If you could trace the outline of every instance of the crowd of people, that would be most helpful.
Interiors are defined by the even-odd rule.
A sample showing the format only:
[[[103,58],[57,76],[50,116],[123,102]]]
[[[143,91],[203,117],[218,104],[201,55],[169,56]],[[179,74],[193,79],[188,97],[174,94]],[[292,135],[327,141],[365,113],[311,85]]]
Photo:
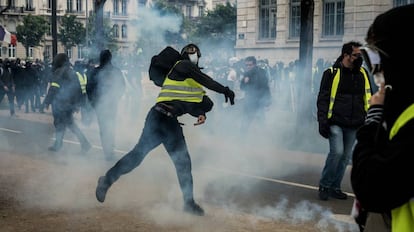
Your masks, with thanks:
[[[9,103],[10,116],[16,116],[16,112],[15,105],[20,110],[24,106],[25,113],[34,112],[38,112],[42,113],[43,109],[40,97],[45,96],[50,78],[50,68],[41,61],[40,60],[30,61],[25,61],[18,58],[14,60],[8,59],[4,60],[0,59],[0,87],[0,103],[6,95]]]

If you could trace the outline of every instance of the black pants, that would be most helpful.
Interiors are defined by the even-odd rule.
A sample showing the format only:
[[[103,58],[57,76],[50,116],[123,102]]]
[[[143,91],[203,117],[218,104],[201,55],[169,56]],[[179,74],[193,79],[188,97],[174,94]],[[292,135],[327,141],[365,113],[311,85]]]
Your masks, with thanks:
[[[0,91],[0,102],[2,101],[5,95],[7,95],[9,104],[10,115],[14,115],[15,113],[14,102],[15,94],[12,90],[12,87],[9,87],[9,91],[5,91],[2,89]],[[0,87],[1,88],[3,88],[4,87]]]
[[[143,131],[136,146],[116,163],[106,174],[107,180],[111,186],[121,175],[128,173],[141,164],[141,163],[148,153],[162,143],[167,151],[175,166],[178,179],[183,194],[184,202],[189,202],[193,201],[193,180],[191,170],[191,161],[181,126],[176,118],[165,115],[157,111],[152,107],[147,116]]]
[[[60,109],[58,106],[52,105],[53,121],[54,119],[53,123],[55,128],[56,139],[54,145],[56,149],[60,149],[61,145],[62,146],[64,134],[66,129],[67,128],[72,131],[72,133],[76,136],[80,143],[82,147],[88,146],[89,142],[84,134],[77,125],[74,120],[73,114],[73,110],[69,109]]]

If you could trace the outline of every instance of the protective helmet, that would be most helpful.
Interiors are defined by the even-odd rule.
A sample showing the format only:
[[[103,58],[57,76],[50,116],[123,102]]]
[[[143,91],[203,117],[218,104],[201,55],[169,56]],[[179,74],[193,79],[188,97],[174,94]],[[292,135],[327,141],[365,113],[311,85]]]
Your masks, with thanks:
[[[199,47],[197,45],[190,43],[183,47],[181,51],[181,55],[184,57],[188,57],[188,54],[195,54],[193,53],[197,52],[197,56],[200,58],[201,57],[201,53]]]
[[[110,50],[108,49],[104,49],[106,50],[102,50],[100,54],[100,65],[104,65],[108,63],[112,60],[112,54]]]

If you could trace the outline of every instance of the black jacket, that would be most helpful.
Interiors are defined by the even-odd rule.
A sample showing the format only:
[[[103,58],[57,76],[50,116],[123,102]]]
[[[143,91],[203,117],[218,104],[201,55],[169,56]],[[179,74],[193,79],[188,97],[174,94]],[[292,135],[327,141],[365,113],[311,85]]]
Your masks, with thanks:
[[[366,112],[364,108],[365,80],[363,75],[358,68],[358,70],[353,70],[343,67],[340,62],[336,62],[333,67],[333,73],[330,69],[326,69],[323,74],[317,101],[318,115],[318,119],[319,123],[327,123],[337,125],[344,127],[357,128],[361,126],[365,120]],[[327,116],[329,107],[331,90],[334,77],[337,71],[336,69],[340,69],[340,82],[339,82],[334,104],[332,117],[328,120]]]
[[[374,110],[383,108],[379,106],[372,106],[368,112],[367,121],[357,132],[357,143],[354,150],[353,157],[353,166],[351,172],[351,184],[357,199],[359,200],[363,208],[368,211],[381,213],[388,212],[392,209],[402,205],[414,196],[413,174],[414,162],[414,155],[412,150],[414,138],[414,120],[410,121],[402,127],[392,141],[388,140],[390,127],[387,131],[380,121],[371,120],[371,115],[375,115]]]
[[[86,87],[88,98],[94,108],[98,104],[104,104],[109,107],[115,107],[118,103],[124,93],[126,88],[124,79],[121,70],[117,67],[108,62],[97,67],[87,74],[88,81]]]
[[[271,99],[270,90],[266,73],[265,69],[255,66],[254,68],[244,73],[242,77],[248,77],[250,82],[245,83],[242,78],[240,85],[240,89],[246,92],[245,98],[249,106],[262,107],[269,106]]]
[[[224,86],[214,80],[209,76],[203,73],[196,65],[192,63],[188,60],[183,60],[177,64],[170,73],[169,78],[173,80],[184,80],[188,78],[192,78],[193,79],[205,87],[216,92],[221,93],[225,93],[226,89]],[[211,110],[213,106],[213,103],[206,95],[201,103],[193,103],[180,101],[176,101],[168,102],[168,105],[171,105],[174,109],[174,114],[178,116],[188,113],[196,118],[200,115],[205,115],[205,113]]]

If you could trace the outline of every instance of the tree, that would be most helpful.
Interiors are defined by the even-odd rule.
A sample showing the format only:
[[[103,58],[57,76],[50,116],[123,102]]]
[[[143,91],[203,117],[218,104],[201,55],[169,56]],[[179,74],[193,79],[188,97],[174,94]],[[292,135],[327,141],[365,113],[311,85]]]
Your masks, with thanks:
[[[95,14],[93,14],[88,17],[88,21],[86,27],[88,28],[88,32],[86,36],[88,41],[85,41],[86,46],[90,48],[90,52],[89,57],[96,57],[103,48],[107,48],[113,51],[117,50],[116,40],[113,28],[109,19],[104,19],[103,22],[102,27],[98,29],[96,27],[96,21],[97,19]],[[101,36],[97,36],[98,33],[101,33]]]
[[[61,18],[61,22],[58,34],[58,39],[62,44],[65,48],[66,50],[71,48],[77,45],[83,44],[85,40],[86,30],[82,23],[76,20],[76,16],[74,15],[66,15]]]
[[[49,21],[42,16],[34,16],[30,14],[23,17],[23,22],[16,27],[16,32],[17,40],[22,43],[25,48],[26,52],[26,56],[29,56],[29,47],[36,47],[41,46],[41,44],[44,40],[44,36],[49,29]]]
[[[94,42],[96,43],[94,43],[96,50],[100,51],[101,50],[105,47],[105,39],[104,34],[105,36],[104,27],[104,18],[103,14],[104,6],[107,0],[95,0],[95,8],[94,6],[95,11],[94,13],[95,15],[94,28],[96,28],[94,36],[95,37]]]
[[[236,6],[232,5],[228,2],[224,5],[218,4],[215,9],[211,11],[208,11],[206,15],[201,17],[197,24],[196,31],[194,35],[196,38],[206,40],[223,48],[228,47],[234,48],[236,41],[237,10]]]

